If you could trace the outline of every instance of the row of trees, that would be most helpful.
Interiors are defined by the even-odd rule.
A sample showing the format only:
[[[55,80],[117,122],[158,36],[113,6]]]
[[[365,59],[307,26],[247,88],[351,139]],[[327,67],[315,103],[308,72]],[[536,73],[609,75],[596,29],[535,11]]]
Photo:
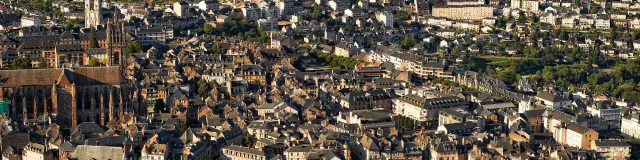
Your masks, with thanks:
[[[266,43],[268,40],[268,34],[264,31],[262,27],[258,27],[255,23],[251,22],[251,23],[245,20],[238,21],[234,20],[230,20],[232,21],[226,22],[221,24],[216,27],[210,24],[205,24],[202,30],[205,34],[223,36],[227,36],[236,35],[238,39],[243,40],[247,40],[257,42]]]
[[[328,66],[336,68],[347,69],[354,69],[356,65],[363,63],[365,63],[364,60],[356,58],[348,57],[337,56],[337,55],[330,53],[319,52],[314,50],[311,55],[314,55],[318,61],[318,63],[320,63],[324,65],[324,66]]]
[[[314,58],[316,59],[317,64],[320,64],[325,67],[337,68],[346,69],[354,69],[356,65],[364,63],[367,63],[363,60],[358,58],[346,57],[338,56],[334,54],[321,52],[317,50],[313,49],[311,49],[309,55]],[[293,57],[290,63],[294,66],[300,69],[302,69],[302,63],[299,57]]]
[[[584,63],[580,63],[565,65],[565,64],[553,66],[545,66],[542,71],[538,71],[535,75],[531,77],[532,81],[537,83],[540,87],[544,85],[551,84],[561,87],[567,87],[570,91],[574,91],[578,88],[583,88],[593,92],[594,93],[604,93],[615,97],[619,97],[627,99],[635,103],[640,103],[640,60],[632,60],[625,63],[621,63],[617,66],[611,69],[612,71],[608,73],[598,70],[590,64]]]

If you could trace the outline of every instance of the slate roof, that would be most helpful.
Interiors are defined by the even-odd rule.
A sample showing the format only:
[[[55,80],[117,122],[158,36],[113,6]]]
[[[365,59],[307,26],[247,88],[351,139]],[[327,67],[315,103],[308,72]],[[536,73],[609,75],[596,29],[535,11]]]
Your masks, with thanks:
[[[252,121],[248,126],[248,128],[263,129],[273,129],[274,125],[273,123],[265,121]]]
[[[459,106],[465,106],[469,105],[469,102],[462,99],[458,97],[452,96],[448,97],[444,97],[429,99],[426,100],[424,104],[424,108],[428,109],[435,108],[443,108]]]
[[[630,145],[623,141],[619,140],[612,140],[604,139],[600,139],[595,141],[596,146],[601,147],[599,146],[612,147],[631,147]]]
[[[119,159],[124,159],[125,155],[123,148],[119,147],[100,146],[80,145],[76,147],[75,151],[71,154],[70,159],[84,160],[95,159],[107,160],[108,159],[114,160]]]
[[[445,113],[449,114],[453,116],[462,118],[466,117],[465,114],[466,113],[462,113],[456,110],[449,108],[447,109],[445,109],[440,111],[441,113]]]
[[[63,143],[62,143],[59,148],[63,151],[66,152],[73,152],[76,148],[75,146],[68,141],[67,141]]]
[[[570,100],[560,96],[558,96],[548,92],[541,92],[536,96],[539,98],[548,101],[555,102],[559,102],[568,101]]]
[[[567,129],[582,134],[582,133],[586,133],[588,130],[589,132],[589,128],[584,127],[575,123],[570,123],[568,124],[567,125]]]
[[[358,110],[356,111],[352,111],[353,114],[357,115],[360,120],[378,121],[387,120],[391,119],[390,113],[382,110]]]
[[[80,67],[82,68],[66,69],[40,69],[18,70],[4,70],[0,71],[0,81],[3,87],[35,86],[50,86],[59,81],[62,76],[66,77],[70,82],[74,82],[78,85],[107,84],[119,84],[125,81],[118,67]]]
[[[73,130],[74,133],[80,132],[81,133],[105,133],[106,131],[103,127],[94,122],[83,122],[75,127]]]
[[[83,146],[84,145],[101,146],[114,146],[118,147],[119,146],[123,146],[126,144],[131,143],[131,141],[125,136],[112,136],[108,137],[91,138],[84,140]]]
[[[488,110],[501,109],[512,108],[516,108],[518,107],[514,104],[510,102],[507,102],[503,103],[498,103],[494,104],[482,105],[483,108]]]
[[[528,117],[543,116],[546,110],[542,109],[538,109],[540,110],[529,110],[524,112],[524,114],[527,118]]]
[[[463,122],[461,123],[457,123],[447,124],[443,125],[445,129],[447,129],[449,131],[457,130],[461,130],[472,129],[476,127],[476,124],[473,122]]]
[[[30,142],[29,134],[27,133],[10,132],[6,135],[2,137],[1,136],[2,146],[3,152],[7,152],[5,150],[9,148],[13,148],[15,151],[16,149],[20,150],[25,146],[29,144]]]
[[[309,152],[314,148],[311,146],[294,146],[290,147],[287,151],[288,152]]]

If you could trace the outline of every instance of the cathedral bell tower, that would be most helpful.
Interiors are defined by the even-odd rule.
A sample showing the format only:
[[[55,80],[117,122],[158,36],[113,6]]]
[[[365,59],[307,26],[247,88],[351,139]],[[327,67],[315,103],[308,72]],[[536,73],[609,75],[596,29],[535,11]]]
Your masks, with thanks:
[[[85,28],[92,28],[96,29],[98,25],[100,25],[102,17],[101,12],[101,10],[102,0],[84,0],[85,22]]]

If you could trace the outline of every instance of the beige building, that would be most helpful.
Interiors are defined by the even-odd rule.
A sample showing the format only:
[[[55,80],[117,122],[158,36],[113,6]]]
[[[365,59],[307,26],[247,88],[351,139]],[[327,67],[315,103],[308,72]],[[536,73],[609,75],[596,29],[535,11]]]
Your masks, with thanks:
[[[284,150],[284,155],[286,155],[286,159],[289,160],[304,160],[309,158],[307,157],[313,148],[314,147],[308,146],[293,146],[291,147],[285,151]]]
[[[564,144],[568,146],[577,147],[583,149],[588,149],[592,148],[593,141],[597,140],[599,134],[595,130],[581,126],[578,124],[571,122],[563,125],[555,126],[556,130],[551,130],[554,138],[561,144]]]
[[[539,9],[539,3],[541,3],[537,0],[523,0],[522,3],[522,9],[525,10],[531,11],[537,13]]]
[[[599,156],[597,157],[602,157],[603,159],[612,160],[625,159],[629,159],[630,157],[630,150],[631,146],[628,144],[620,140],[606,140],[602,139],[604,140],[599,140],[593,141],[592,146],[593,148]]]
[[[22,158],[24,160],[45,160],[45,148],[44,145],[35,143],[30,143],[26,146],[25,146],[23,151]],[[47,157],[46,159],[53,159],[53,157]]]
[[[453,19],[462,19],[475,20],[479,20],[490,17],[493,17],[493,8],[489,6],[485,5],[464,5],[462,6],[434,6],[433,9],[433,16],[436,17],[443,17]]]
[[[449,0],[447,3],[447,5],[452,6],[456,6],[473,5],[484,4],[484,1],[474,0]]]
[[[252,148],[243,147],[241,146],[230,145],[223,148],[222,147],[222,152],[224,156],[220,159],[229,160],[266,160],[267,158],[266,154],[262,151]]]
[[[252,121],[247,128],[248,133],[253,136],[254,136],[259,139],[266,138],[268,134],[275,130],[274,129],[275,124],[274,122],[261,120],[259,121]]]

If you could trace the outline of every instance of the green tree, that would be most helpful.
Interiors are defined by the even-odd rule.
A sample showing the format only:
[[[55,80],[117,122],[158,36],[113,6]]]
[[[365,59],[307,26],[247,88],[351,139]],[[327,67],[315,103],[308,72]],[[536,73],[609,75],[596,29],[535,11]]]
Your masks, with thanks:
[[[511,69],[503,69],[497,73],[497,78],[503,81],[507,84],[512,84],[516,82],[517,80],[517,75],[515,71]]]
[[[47,64],[45,58],[40,58],[38,65],[39,70],[40,69],[47,68]]]
[[[405,37],[401,43],[401,47],[405,49],[408,49],[416,45],[417,44],[417,40],[413,37],[406,36],[408,37]]]
[[[95,67],[103,65],[100,61],[99,59],[95,58],[90,58],[88,64],[90,66]]]
[[[11,67],[12,65],[12,69],[31,69],[32,67],[31,60],[25,57],[21,57],[23,58],[18,58],[13,61]]]
[[[92,28],[91,27],[90,38],[90,47],[93,48],[98,48],[98,42],[96,38],[96,34],[94,29]]]
[[[202,79],[198,81],[197,86],[198,84],[198,89],[197,91],[198,95],[199,95],[204,98],[206,98],[208,94],[211,90],[210,84],[208,83],[203,79]]]
[[[313,19],[317,19],[321,17],[319,16],[322,16],[322,10],[320,6],[316,5],[314,5],[312,14],[311,15]]]
[[[140,41],[132,41],[127,44],[126,49],[127,53],[134,53],[141,52],[143,50],[142,45],[138,42]]]
[[[213,33],[215,29],[211,24],[205,24],[204,27],[203,31],[207,34],[213,34]]]
[[[520,23],[525,23],[527,19],[525,12],[521,11],[519,12],[518,21]]]

